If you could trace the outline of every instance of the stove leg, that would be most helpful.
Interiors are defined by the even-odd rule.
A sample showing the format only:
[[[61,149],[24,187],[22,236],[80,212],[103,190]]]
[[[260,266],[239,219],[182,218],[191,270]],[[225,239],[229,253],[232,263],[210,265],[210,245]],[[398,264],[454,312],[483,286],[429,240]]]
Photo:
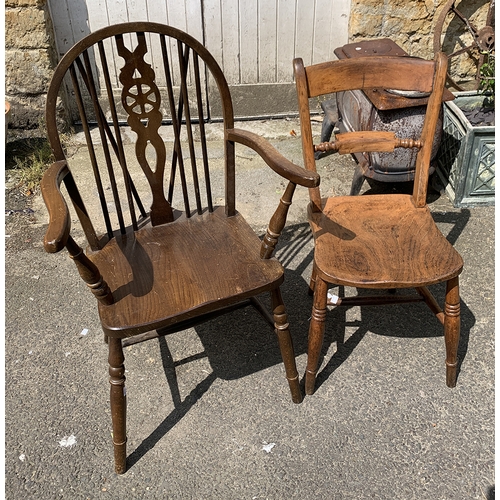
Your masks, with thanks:
[[[361,165],[357,164],[355,169],[353,178],[351,186],[350,196],[355,196],[359,194],[360,192],[365,178],[363,173],[363,169]]]

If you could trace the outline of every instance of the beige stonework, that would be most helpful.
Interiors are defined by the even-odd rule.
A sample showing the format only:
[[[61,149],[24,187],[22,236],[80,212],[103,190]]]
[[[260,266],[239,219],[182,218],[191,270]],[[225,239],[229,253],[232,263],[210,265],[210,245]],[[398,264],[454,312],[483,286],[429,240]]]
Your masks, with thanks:
[[[24,7],[33,7],[40,8],[46,5],[46,0],[6,0],[5,2],[5,6],[8,10],[8,8]]]
[[[13,95],[17,94],[34,96],[40,94],[44,94],[47,90],[53,70],[51,60],[46,50],[42,49],[31,49],[22,51],[8,50],[5,54],[5,64],[6,72],[9,76],[6,82],[6,94]]]
[[[380,38],[390,38],[411,55],[431,59],[434,54],[434,36],[436,24],[439,16],[448,0],[420,0],[416,1],[400,0],[352,0],[349,30],[349,38],[351,42]],[[468,34],[466,25],[451,15],[448,19],[454,21],[445,23],[442,35],[443,42],[442,48],[449,55],[460,46],[469,45],[473,42]],[[455,3],[464,16],[470,19],[477,29],[484,27],[489,4],[483,0],[464,0]],[[452,73],[464,76],[475,72],[475,61],[466,55],[459,59],[452,61]]]
[[[50,43],[48,34],[46,32],[46,16],[44,10],[36,8],[15,8],[6,10],[5,15],[5,20],[7,28],[5,35],[5,45],[11,49],[48,49]]]
[[[10,102],[11,108],[10,126],[16,128],[29,128],[38,127],[43,121],[46,94],[54,66],[55,55],[52,26],[46,0],[7,0],[5,12],[5,81],[6,99]]]

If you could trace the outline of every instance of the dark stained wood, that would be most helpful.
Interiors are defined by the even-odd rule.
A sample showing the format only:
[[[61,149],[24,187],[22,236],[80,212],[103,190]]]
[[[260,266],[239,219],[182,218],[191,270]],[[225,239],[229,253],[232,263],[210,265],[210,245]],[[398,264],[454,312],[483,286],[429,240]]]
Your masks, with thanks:
[[[126,429],[126,398],[124,357],[122,345],[120,339],[112,338],[108,338],[109,354],[108,358],[109,366],[110,397],[111,413],[113,428],[113,438],[115,462],[115,472],[120,475],[126,471],[126,444],[127,440]]]
[[[281,353],[283,359],[295,359],[295,355],[286,312],[281,293],[279,288],[275,288],[271,293],[271,297],[274,320],[275,332],[276,332]],[[299,383],[299,376],[295,364],[290,363],[286,363],[285,366],[286,377],[288,381],[290,390],[292,394],[292,400],[297,401],[302,401],[302,395]]]
[[[234,129],[226,129],[225,133],[227,141],[232,141],[240,143],[255,150],[272,169],[277,173],[292,182],[307,187],[311,188],[319,185],[320,179],[319,175],[315,172],[309,172],[291,162],[278,152],[268,141],[254,133],[245,130],[232,128]]]
[[[109,352],[110,393],[116,473],[126,471],[126,405],[123,344],[131,344],[188,328],[226,312],[250,305],[254,306],[275,330],[293,402],[300,403],[302,396],[286,311],[279,288],[284,279],[283,266],[271,256],[286,221],[296,184],[312,188],[319,184],[319,175],[291,163],[266,141],[253,133],[235,129],[231,97],[223,73],[215,60],[202,44],[178,29],[155,23],[138,22],[111,26],[88,35],[68,51],[56,68],[48,91],[46,114],[48,135],[56,161],[47,171],[40,186],[49,214],[49,226],[43,243],[47,252],[57,252],[66,247],[84,281],[98,300],[98,309]],[[288,186],[271,218],[267,235],[262,242],[236,209],[235,188],[235,143],[253,148],[274,171],[288,180]],[[89,151],[89,166],[94,174],[95,188],[80,190],[64,153],[57,125],[57,101],[63,80],[69,74]],[[209,77],[219,88],[225,133],[224,203],[219,207],[214,201],[204,122],[209,118],[204,106],[202,81]],[[104,48],[114,44],[114,51],[123,61],[120,73],[121,95],[119,99],[114,96]],[[126,157],[119,115],[124,112],[135,137],[135,158]],[[87,238],[88,246],[86,253],[73,237],[71,203]],[[172,148],[166,147],[160,134],[160,125],[170,121],[174,139]],[[272,314],[255,297],[264,292],[271,294]],[[156,39],[156,56],[161,54],[162,62],[150,65],[151,43]],[[147,212],[138,194],[150,191],[151,209]],[[132,165],[139,165],[145,179],[132,170]],[[158,85],[160,73],[165,91],[164,96]],[[98,203],[84,204],[93,195]],[[93,59],[100,62],[100,71],[95,70]],[[201,145],[201,158],[197,158],[197,145]]]
[[[334,197],[322,198],[318,187],[309,188],[310,200],[308,216],[315,243],[313,271],[309,290],[315,292],[309,332],[308,358],[305,384],[306,394],[313,394],[327,315],[327,284],[376,289],[416,288],[417,295],[387,294],[341,298],[336,305],[373,305],[424,301],[444,326],[446,349],[446,381],[449,388],[455,385],[460,322],[460,299],[458,289],[458,278],[463,266],[462,258],[438,229],[426,204],[427,186],[432,144],[441,106],[446,70],[446,56],[437,53],[434,62],[406,57],[363,57],[330,62],[304,67],[301,59],[295,59],[294,66],[301,124],[304,164],[309,171],[316,172],[314,151],[333,151],[343,154],[374,151],[391,152],[397,147],[418,147],[413,195],[396,194]],[[314,146],[310,121],[309,98],[335,92],[371,88],[384,88],[430,92],[422,134],[418,140],[398,138],[391,132],[355,132],[336,135],[335,141]],[[426,286],[443,282],[447,283],[446,299],[443,311]]]
[[[283,281],[283,269],[275,259],[260,259],[260,239],[239,214],[229,218],[225,216],[223,207],[219,207],[212,213],[208,212],[166,225],[143,228],[136,232],[114,238],[100,251],[88,256],[101,272],[113,293],[114,303],[110,306],[99,306],[101,321],[105,333],[110,336],[127,337],[165,326],[239,301],[278,286]]]
[[[133,52],[127,49],[124,44],[123,36],[116,36],[116,43],[118,54],[126,61],[120,71],[119,78],[122,85],[121,102],[128,116],[127,121],[133,131],[137,134],[136,149],[136,157],[151,187],[153,198],[150,215],[152,224],[156,225],[173,221],[173,215],[171,207],[164,196],[163,183],[166,156],[165,145],[158,132],[162,122],[162,114],[160,110],[161,99],[159,90],[155,82],[155,73],[150,64],[145,63],[144,57],[148,51],[144,33],[140,32],[137,35],[137,46]],[[156,154],[156,162],[154,167],[149,164],[146,154],[147,145],[152,145]]]
[[[260,254],[261,258],[269,258],[273,255],[275,248],[285,224],[287,215],[296,186],[293,182],[289,182],[285,191],[280,200],[280,204],[273,215],[271,219],[265,235],[262,241]]]
[[[97,267],[84,253],[83,249],[77,245],[75,241],[69,236],[66,243],[66,247],[70,256],[75,263],[80,275],[100,303],[106,305],[110,305],[114,302],[114,298],[110,289]]]

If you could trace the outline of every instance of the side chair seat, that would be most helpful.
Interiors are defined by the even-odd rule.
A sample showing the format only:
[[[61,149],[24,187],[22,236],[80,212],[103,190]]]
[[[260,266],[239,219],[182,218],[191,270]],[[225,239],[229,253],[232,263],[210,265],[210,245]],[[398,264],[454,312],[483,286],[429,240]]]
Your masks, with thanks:
[[[101,271],[113,295],[114,303],[110,305],[98,304],[103,329],[109,337],[127,337],[162,328],[214,310],[214,304],[221,309],[262,292],[278,288],[283,281],[283,268],[276,259],[261,259],[260,254],[261,240],[239,213],[226,218],[223,207],[217,207],[212,214],[208,212],[169,224],[155,227],[147,226],[133,233],[112,239],[103,249],[88,256]]]
[[[325,200],[323,212],[309,212],[309,218],[315,241],[315,261],[316,271],[323,280],[333,284],[366,288],[405,288],[425,286],[446,281],[460,273],[463,265],[462,258],[438,229],[427,206],[416,208],[410,195],[395,194],[390,196],[378,195],[351,197],[333,197]]]

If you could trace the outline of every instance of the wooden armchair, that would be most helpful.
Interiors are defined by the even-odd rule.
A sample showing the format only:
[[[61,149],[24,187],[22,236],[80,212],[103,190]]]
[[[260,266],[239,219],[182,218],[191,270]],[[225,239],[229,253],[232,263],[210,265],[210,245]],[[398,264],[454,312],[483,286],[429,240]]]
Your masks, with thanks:
[[[304,164],[309,171],[316,172],[314,151],[332,150],[341,154],[359,152],[391,152],[397,147],[418,148],[413,195],[398,194],[334,197],[322,198],[318,187],[310,188],[309,221],[315,240],[314,263],[310,286],[314,299],[310,326],[305,388],[308,395],[313,393],[323,339],[328,305],[370,305],[419,301],[424,300],[443,325],[446,348],[446,384],[452,388],[456,382],[457,358],[460,324],[459,276],[463,265],[461,257],[438,229],[426,204],[427,188],[431,149],[441,104],[447,65],[446,55],[438,53],[434,62],[408,57],[384,57],[376,56],[336,61],[305,67],[301,59],[294,60],[294,67],[300,114]],[[356,89],[364,90],[375,88],[426,92],[430,93],[421,136],[418,140],[404,139],[404,129],[400,138],[391,132],[354,132],[337,135],[334,141],[314,146],[310,122],[309,99],[326,94]],[[331,301],[327,298],[328,284],[374,289],[393,289],[415,288],[418,293],[409,295],[391,293],[365,297],[359,296]],[[443,312],[426,286],[446,281],[446,298]]]
[[[98,310],[108,346],[115,467],[117,474],[126,471],[126,419],[125,374],[123,346],[182,330],[237,307],[254,305],[274,327],[277,334],[293,401],[298,404],[302,399],[287,317],[280,290],[285,271],[272,254],[285,221],[296,184],[314,188],[319,182],[318,173],[306,171],[286,160],[265,140],[250,132],[235,129],[231,97],[222,71],[210,53],[197,41],[182,31],[161,24],[138,22],[107,27],[87,36],[70,49],[57,66],[48,92],[46,114],[48,134],[56,161],[45,174],[42,183],[42,192],[51,220],[43,243],[47,252],[57,252],[66,247],[84,281],[98,300]],[[289,181],[262,242],[235,208],[235,146],[237,142],[254,149],[273,170]],[[89,150],[89,169],[94,178],[93,188],[78,189],[81,172],[71,170],[71,161],[66,160],[58,128],[58,97],[65,81],[70,83],[70,95],[74,97],[73,108],[78,110]],[[224,172],[211,170],[204,125],[209,117],[206,91],[208,84],[218,89],[224,125],[225,149]],[[80,222],[88,246],[85,251],[77,241],[82,234],[71,230],[72,216],[65,199],[70,200]],[[270,291],[272,308],[271,315],[255,296]],[[173,142],[163,141],[161,123],[168,123]],[[114,58],[121,68],[116,75],[108,62]],[[120,126],[127,120],[131,133]],[[224,200],[222,206],[215,205],[215,199]],[[134,137],[132,148],[126,138]]]

